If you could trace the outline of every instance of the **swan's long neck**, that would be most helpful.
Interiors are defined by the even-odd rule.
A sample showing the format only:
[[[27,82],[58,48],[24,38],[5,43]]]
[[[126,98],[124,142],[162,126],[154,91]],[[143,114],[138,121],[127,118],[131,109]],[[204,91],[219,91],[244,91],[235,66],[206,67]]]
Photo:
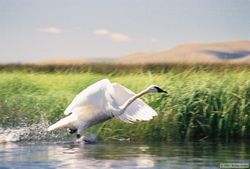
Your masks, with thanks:
[[[122,111],[125,111],[129,105],[133,103],[136,99],[148,93],[150,93],[148,88],[142,91],[137,94],[136,94],[130,98],[122,105],[121,105],[119,109]]]

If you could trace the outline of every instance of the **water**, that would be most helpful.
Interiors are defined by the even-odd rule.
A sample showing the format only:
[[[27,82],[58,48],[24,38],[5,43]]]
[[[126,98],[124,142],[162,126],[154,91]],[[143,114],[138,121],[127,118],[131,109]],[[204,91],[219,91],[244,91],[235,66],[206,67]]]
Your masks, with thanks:
[[[13,129],[4,129],[0,128],[0,169],[11,168],[23,168],[27,169],[32,168],[87,168],[94,169],[99,168],[106,169],[115,168],[113,169],[156,168],[182,169],[185,168],[202,168],[206,169],[219,168],[220,163],[250,163],[250,144],[246,141],[225,143],[221,142],[206,142],[178,143],[170,142],[172,143],[155,142],[151,144],[130,142],[129,140],[112,142],[98,142],[94,144],[75,143],[73,136],[62,130],[47,133],[47,124],[35,124],[31,126]]]
[[[141,144],[130,142],[101,142],[94,144],[77,144],[73,142],[63,141],[65,142],[30,142],[8,143],[0,144],[0,168],[27,168],[25,169],[34,168],[87,168],[94,169],[99,168],[106,169],[115,168],[113,169],[132,168],[165,168],[177,169],[190,168],[219,168],[220,163],[225,162],[250,163],[250,148],[249,144],[243,142],[233,143],[167,143]]]

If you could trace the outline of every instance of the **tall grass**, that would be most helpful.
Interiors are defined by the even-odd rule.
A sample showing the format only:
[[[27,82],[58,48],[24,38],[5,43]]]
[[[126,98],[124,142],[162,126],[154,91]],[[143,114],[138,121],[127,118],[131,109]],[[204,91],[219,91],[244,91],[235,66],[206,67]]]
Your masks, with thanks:
[[[24,71],[10,71],[2,70],[0,73],[0,127],[11,127],[29,125],[34,123],[38,123],[42,120],[51,124],[63,117],[63,111],[72,100],[76,94],[89,85],[103,78],[108,78],[112,81],[118,82],[136,92],[138,92],[151,84],[156,84],[169,91],[170,95],[152,94],[147,95],[141,98],[158,112],[158,116],[151,121],[128,124],[115,119],[106,122],[91,128],[86,132],[94,132],[98,134],[99,139],[106,140],[110,140],[124,138],[129,138],[135,140],[198,140],[208,138],[212,139],[215,138],[230,139],[235,138],[250,138],[250,70],[248,67],[216,71],[216,68],[210,69],[195,69],[190,67],[177,72],[174,68],[163,72],[146,70],[127,73],[94,73],[91,71],[79,73],[66,71],[57,73],[50,73],[35,71],[28,73]]]

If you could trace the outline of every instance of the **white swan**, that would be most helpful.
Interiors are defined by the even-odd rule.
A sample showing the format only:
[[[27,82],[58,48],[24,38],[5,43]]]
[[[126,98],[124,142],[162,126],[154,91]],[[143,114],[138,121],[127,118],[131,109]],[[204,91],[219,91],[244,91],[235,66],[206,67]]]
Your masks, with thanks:
[[[161,92],[168,93],[155,85],[150,86],[144,90],[137,94],[133,93],[132,91],[125,87],[117,83],[112,83],[107,79],[103,79],[93,84],[81,92],[76,96],[72,102],[66,109],[64,113],[67,117],[60,120],[48,128],[48,132],[60,128],[68,128],[71,133],[77,132],[77,137],[79,140],[81,131],[82,131],[94,125],[105,121],[110,119],[114,117],[119,119],[125,122],[132,122],[145,120],[146,121],[151,119],[158,114],[149,106],[140,99],[137,99],[145,94],[150,93],[159,93]]]

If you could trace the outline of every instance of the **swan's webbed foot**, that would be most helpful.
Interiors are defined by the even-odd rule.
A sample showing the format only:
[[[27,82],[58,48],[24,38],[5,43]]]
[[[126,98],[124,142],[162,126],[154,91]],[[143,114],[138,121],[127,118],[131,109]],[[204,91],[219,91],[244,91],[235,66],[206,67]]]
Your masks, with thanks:
[[[84,142],[84,136],[81,136],[81,131],[83,131],[83,128],[81,126],[75,131],[77,131],[76,136],[77,140],[76,138],[76,143],[79,143]]]
[[[95,143],[96,142],[95,139],[91,138],[88,138],[84,136],[81,136],[80,132],[81,134],[81,130],[82,132],[84,128],[78,128],[77,131],[76,138],[77,136],[76,143]]]
[[[84,136],[82,136],[79,134],[75,135],[77,136],[76,143],[90,143],[88,144],[96,143],[96,140],[92,138],[88,138]]]
[[[78,143],[84,143],[84,136],[82,136],[79,134],[76,135],[77,138],[75,142]]]

